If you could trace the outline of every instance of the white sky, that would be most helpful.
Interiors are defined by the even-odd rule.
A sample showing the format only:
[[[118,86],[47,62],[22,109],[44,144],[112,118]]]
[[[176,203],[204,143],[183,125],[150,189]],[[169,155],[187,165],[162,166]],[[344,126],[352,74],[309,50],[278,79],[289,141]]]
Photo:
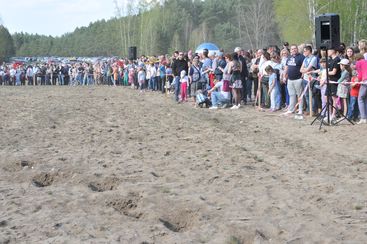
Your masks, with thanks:
[[[74,31],[76,27],[87,26],[92,22],[103,19],[107,20],[117,15],[116,14],[114,0],[0,0],[0,18],[3,24],[9,31],[12,34],[16,32],[25,32],[35,34],[40,34],[56,36],[60,36],[65,33]],[[120,6],[124,1],[122,0],[117,0]],[[130,2],[135,2],[134,0],[130,0]]]

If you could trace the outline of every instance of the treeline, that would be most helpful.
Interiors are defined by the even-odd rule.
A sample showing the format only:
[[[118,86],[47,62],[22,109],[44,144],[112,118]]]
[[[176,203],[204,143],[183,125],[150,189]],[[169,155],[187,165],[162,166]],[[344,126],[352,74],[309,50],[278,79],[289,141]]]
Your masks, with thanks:
[[[341,19],[341,39],[348,44],[367,36],[367,5],[367,1],[351,0],[228,0],[183,0],[149,1],[145,0],[135,1],[124,6],[119,5],[118,0],[114,0],[116,11],[116,17],[107,21],[102,20],[92,23],[87,27],[77,28],[74,32],[58,37],[35,35],[24,33],[16,33],[12,36],[17,56],[127,56],[128,46],[137,46],[139,54],[151,55],[156,54],[170,53],[174,50],[184,50],[195,49],[201,42],[213,42],[226,50],[231,50],[236,46],[253,49],[271,44],[278,44],[282,41],[295,42],[314,42],[314,19],[317,15],[328,12],[340,13]]]
[[[205,41],[213,42],[226,50],[232,49],[236,46],[251,47],[251,43],[255,45],[265,45],[279,42],[278,29],[274,19],[273,2],[264,0],[257,1],[249,0],[208,0],[204,1],[198,0],[168,0],[161,4],[155,1],[141,1],[137,4],[127,6],[128,12],[123,13],[128,17],[120,17],[121,12],[116,13],[116,17],[107,21],[102,20],[92,23],[87,27],[78,28],[72,33],[68,33],[60,37],[43,36],[24,33],[15,33],[13,37],[17,56],[33,56],[44,55],[67,56],[86,56],[115,55],[119,56],[126,55],[129,46],[137,46],[139,54],[158,54],[169,53],[175,50],[185,50],[194,49],[201,43]],[[248,6],[256,8],[259,3],[268,10],[267,17],[270,21],[259,21],[263,26],[247,24],[250,16],[248,12],[253,10]],[[116,10],[121,11],[120,7],[116,3]]]

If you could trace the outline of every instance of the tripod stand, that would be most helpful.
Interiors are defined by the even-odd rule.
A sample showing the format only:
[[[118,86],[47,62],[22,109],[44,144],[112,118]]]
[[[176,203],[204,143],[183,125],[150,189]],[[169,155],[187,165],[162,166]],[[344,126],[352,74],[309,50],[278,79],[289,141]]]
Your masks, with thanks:
[[[329,78],[329,74],[328,53],[328,48],[324,48],[323,50],[326,50],[326,83],[327,87],[326,90],[327,96],[327,100],[326,104],[322,109],[320,113],[317,116],[312,122],[311,125],[313,125],[314,124],[316,120],[320,120],[320,124],[319,131],[322,127],[322,125],[336,125],[344,120],[346,120],[353,125],[355,124],[350,120],[343,114],[341,114],[342,118],[339,120],[335,122],[331,121],[330,116],[330,108],[335,109],[337,112],[337,109],[333,103],[330,101],[332,101],[331,88]],[[325,116],[327,117],[323,117],[323,114],[327,115]],[[327,118],[326,122],[325,118]],[[346,109],[348,108],[343,108]]]

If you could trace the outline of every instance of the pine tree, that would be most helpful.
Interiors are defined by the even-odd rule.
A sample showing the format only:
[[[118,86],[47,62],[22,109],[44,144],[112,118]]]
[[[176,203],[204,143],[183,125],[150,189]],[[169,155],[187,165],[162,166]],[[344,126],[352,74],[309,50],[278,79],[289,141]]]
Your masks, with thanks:
[[[0,62],[1,62],[7,59],[15,54],[15,50],[14,43],[12,37],[9,32],[7,28],[0,24]]]

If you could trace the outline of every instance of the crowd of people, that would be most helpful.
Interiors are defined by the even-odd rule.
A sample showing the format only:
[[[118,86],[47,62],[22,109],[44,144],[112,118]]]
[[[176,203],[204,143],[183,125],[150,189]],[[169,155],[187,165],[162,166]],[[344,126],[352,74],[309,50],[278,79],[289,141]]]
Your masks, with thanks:
[[[226,53],[222,50],[214,53],[208,50],[198,53],[175,51],[171,58],[167,55],[147,57],[143,55],[136,60],[120,59],[113,58],[103,61],[97,61],[93,63],[83,62],[38,63],[24,64],[15,63],[9,64],[3,63],[0,67],[0,85],[27,85],[31,86],[42,85],[95,85],[130,86],[142,92],[149,91],[155,91],[163,93],[171,92],[176,102],[181,103],[191,101],[194,106],[207,107],[212,110],[223,108],[238,109],[242,106],[249,104],[257,106],[264,111],[274,112],[281,111],[283,116],[293,116],[297,119],[303,119],[304,115],[321,115],[321,119],[326,118],[325,107],[330,98],[330,110],[331,121],[336,122],[341,119],[342,115],[361,124],[367,124],[367,40],[359,40],[358,46],[346,47],[343,43],[339,46],[320,50],[314,49],[310,44],[291,45],[285,42],[281,48],[275,45],[262,49],[246,51],[239,47],[235,48],[233,52]]]

